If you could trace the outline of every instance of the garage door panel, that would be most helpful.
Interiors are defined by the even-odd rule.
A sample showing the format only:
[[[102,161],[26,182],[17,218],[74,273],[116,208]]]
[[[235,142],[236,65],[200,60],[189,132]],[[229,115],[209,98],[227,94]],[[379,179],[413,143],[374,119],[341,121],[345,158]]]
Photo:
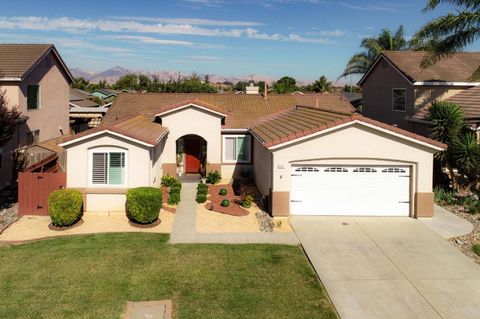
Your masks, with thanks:
[[[355,167],[330,167],[316,166],[314,167],[296,167],[292,168],[291,189],[291,214],[296,215],[346,215],[369,216],[408,216],[410,208],[409,200],[410,194],[409,167],[367,167],[363,166]]]

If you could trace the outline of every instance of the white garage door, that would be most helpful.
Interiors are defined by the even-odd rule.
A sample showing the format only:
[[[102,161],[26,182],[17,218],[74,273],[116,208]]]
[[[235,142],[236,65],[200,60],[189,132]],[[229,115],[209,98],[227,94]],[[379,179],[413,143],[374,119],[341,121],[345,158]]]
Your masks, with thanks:
[[[290,210],[292,215],[341,215],[364,216],[409,216],[410,204],[410,168],[399,166],[292,166],[291,182],[291,201]]]

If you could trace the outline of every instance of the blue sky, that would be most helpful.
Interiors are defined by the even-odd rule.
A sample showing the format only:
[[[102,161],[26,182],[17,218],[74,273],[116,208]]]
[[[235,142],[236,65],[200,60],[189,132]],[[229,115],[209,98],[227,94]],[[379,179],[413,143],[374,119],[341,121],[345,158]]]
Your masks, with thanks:
[[[407,36],[411,35],[422,25],[434,17],[446,12],[449,8],[445,6],[427,14],[421,12],[426,0],[385,1],[381,0],[346,0],[342,1],[318,0],[196,0],[163,1],[158,0],[112,1],[23,0],[3,3],[0,15],[0,42],[14,42],[55,43],[70,68],[78,67],[90,71],[99,71],[118,65],[127,68],[152,71],[167,70],[237,76],[252,74],[274,77],[289,75],[301,80],[314,80],[322,74],[333,80],[337,78],[351,55],[360,50],[359,45],[362,38],[378,34],[382,28],[396,29],[400,24],[404,24]],[[480,49],[476,43],[469,50]]]

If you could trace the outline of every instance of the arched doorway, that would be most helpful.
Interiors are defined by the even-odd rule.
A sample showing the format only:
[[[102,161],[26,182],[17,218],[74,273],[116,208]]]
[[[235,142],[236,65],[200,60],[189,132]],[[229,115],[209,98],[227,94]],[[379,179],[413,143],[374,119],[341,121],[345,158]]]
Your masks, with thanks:
[[[197,135],[185,135],[178,139],[177,140],[177,164],[181,172],[188,174],[204,174],[205,170],[207,154],[207,144],[206,140],[201,137]]]

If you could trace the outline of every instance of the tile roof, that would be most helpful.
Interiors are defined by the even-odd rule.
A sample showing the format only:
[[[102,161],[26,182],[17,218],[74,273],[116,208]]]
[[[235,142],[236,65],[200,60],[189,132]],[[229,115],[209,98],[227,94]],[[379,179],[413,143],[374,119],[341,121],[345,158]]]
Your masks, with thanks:
[[[107,124],[101,124],[100,126],[63,138],[60,145],[74,141],[92,134],[102,132],[107,130],[115,133],[120,134],[151,145],[156,145],[160,140],[162,136],[168,132],[167,128],[163,127],[159,124],[154,122],[142,115],[138,115]]]
[[[74,88],[70,88],[69,94],[70,94],[69,100],[72,101],[76,101],[81,100],[90,99],[93,97],[90,93],[83,90]]]
[[[53,51],[63,65],[68,77],[73,80],[70,72],[52,44],[0,44],[0,79],[16,78],[23,79],[36,64],[51,51]]]
[[[444,100],[459,105],[463,109],[465,116],[466,120],[480,119],[480,86],[470,88],[466,89]],[[428,112],[430,104],[424,107],[423,107],[414,114],[412,118],[416,119],[425,120],[428,118]]]
[[[435,64],[425,69],[420,67],[421,62],[426,53],[422,51],[385,51],[381,54],[398,68],[411,82],[470,82],[470,77],[480,64],[480,52],[460,52],[448,57],[443,58]]]
[[[270,147],[303,137],[343,124],[358,121],[376,126],[383,129],[429,144],[436,147],[446,148],[445,144],[439,142],[381,122],[373,120],[357,114],[336,113],[326,111],[312,107],[297,106],[296,107],[272,116],[261,121],[250,129],[251,133],[261,141],[265,147]]]
[[[228,115],[225,120],[224,128],[237,129],[246,129],[257,123],[259,119],[266,117],[291,108],[298,104],[303,104],[313,106],[317,105],[318,99],[318,107],[327,110],[349,113],[353,113],[354,109],[350,103],[343,97],[339,94],[284,95],[269,94],[266,100],[262,95],[210,94],[179,94],[169,93],[135,93],[131,94],[120,94],[111,107],[104,120],[105,123],[110,123],[119,119],[134,115],[141,114],[153,120],[154,116],[171,107],[186,104],[190,101],[197,101],[214,107],[223,113]]]
[[[75,101],[70,100],[69,104],[75,108],[76,107],[87,107],[94,108],[99,107],[99,103],[98,105],[97,103],[87,99],[83,99],[85,100],[73,100]]]

